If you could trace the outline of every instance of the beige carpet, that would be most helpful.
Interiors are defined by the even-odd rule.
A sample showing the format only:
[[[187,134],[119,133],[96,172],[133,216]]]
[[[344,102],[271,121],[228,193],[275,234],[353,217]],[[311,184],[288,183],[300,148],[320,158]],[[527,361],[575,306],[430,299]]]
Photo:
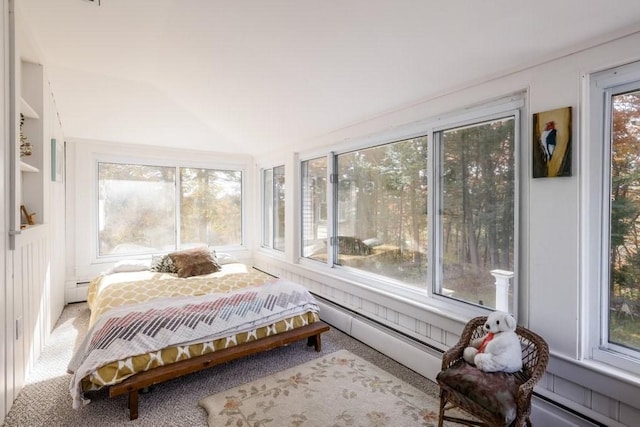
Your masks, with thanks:
[[[272,426],[276,427],[293,426],[336,426],[391,426],[400,427],[437,425],[439,402],[432,397],[346,350],[341,350],[325,356],[263,378],[207,397],[198,402],[208,413],[208,423],[210,427],[229,426]]]

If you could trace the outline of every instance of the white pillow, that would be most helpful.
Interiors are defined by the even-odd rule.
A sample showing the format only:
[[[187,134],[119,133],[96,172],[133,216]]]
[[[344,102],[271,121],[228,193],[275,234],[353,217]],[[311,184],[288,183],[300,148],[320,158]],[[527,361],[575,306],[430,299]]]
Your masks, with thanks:
[[[150,268],[150,260],[122,260],[117,262],[114,266],[107,270],[104,274],[111,274],[121,272],[133,272],[149,270]]]
[[[227,253],[216,252],[215,255],[217,262],[221,265],[240,262],[238,259],[231,255]]]

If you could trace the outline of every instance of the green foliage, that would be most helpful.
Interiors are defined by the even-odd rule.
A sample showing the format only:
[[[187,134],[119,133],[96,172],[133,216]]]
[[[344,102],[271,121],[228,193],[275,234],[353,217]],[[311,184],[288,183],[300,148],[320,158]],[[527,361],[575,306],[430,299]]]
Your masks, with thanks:
[[[637,320],[640,310],[640,224],[638,220],[640,216],[640,152],[638,146],[640,136],[640,91],[613,96],[612,133],[610,238],[610,273],[611,281],[610,308],[614,314],[610,319],[610,341],[640,350],[640,326],[626,310],[631,310]]]

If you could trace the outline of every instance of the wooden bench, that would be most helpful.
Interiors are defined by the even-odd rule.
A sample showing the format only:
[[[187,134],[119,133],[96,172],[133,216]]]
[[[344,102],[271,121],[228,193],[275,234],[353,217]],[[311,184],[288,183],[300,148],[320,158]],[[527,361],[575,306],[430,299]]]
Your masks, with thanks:
[[[302,339],[307,338],[307,346],[314,346],[316,351],[321,351],[321,334],[331,329],[326,323],[319,321],[308,325],[267,337],[203,355],[162,366],[136,374],[117,384],[109,387],[109,396],[113,398],[128,393],[128,403],[130,420],[138,419],[139,394],[141,390],[157,384],[230,361],[261,352],[283,346]]]

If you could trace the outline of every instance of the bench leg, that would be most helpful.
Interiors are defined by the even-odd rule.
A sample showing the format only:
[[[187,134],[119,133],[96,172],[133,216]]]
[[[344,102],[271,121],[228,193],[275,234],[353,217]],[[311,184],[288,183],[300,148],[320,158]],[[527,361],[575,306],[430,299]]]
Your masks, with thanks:
[[[129,392],[129,412],[130,420],[134,420],[138,418],[138,403],[139,403],[138,399],[139,395],[138,390],[133,390]]]
[[[321,334],[319,334],[312,336],[308,337],[307,342],[307,346],[314,346],[315,350],[318,352],[322,351],[321,350]]]

